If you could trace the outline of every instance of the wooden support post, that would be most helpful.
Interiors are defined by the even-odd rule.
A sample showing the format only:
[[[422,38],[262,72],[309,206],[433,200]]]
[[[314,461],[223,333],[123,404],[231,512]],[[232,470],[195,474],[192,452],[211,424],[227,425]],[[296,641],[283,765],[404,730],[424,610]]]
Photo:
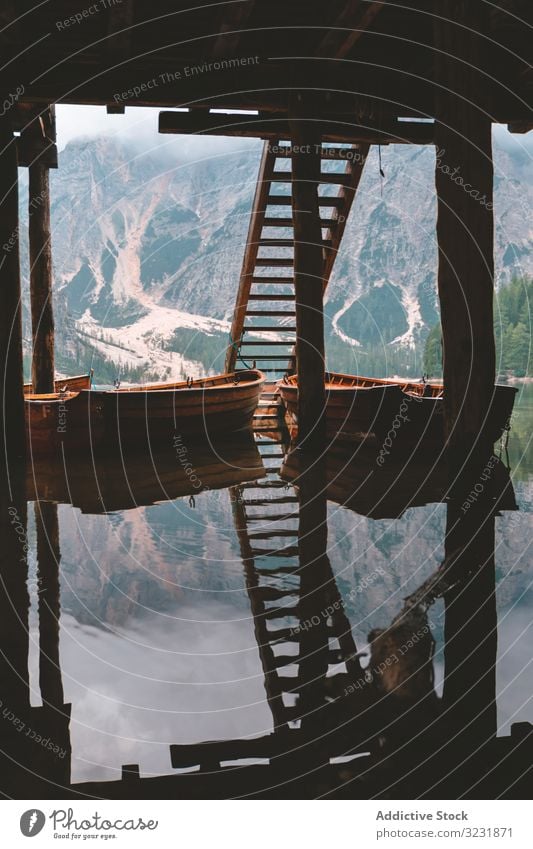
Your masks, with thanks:
[[[324,707],[326,703],[326,679],[328,668],[328,653],[329,647],[326,609],[334,580],[327,554],[327,506],[325,460],[323,453],[307,452],[301,455],[300,472],[298,479],[299,503],[299,519],[298,540],[300,587],[298,608],[300,619],[300,660],[299,665],[300,697],[299,707],[302,712],[301,728],[313,743],[299,755],[310,763],[324,762],[324,754],[319,743],[324,731]]]
[[[45,705],[59,707],[63,705],[64,699],[59,650],[60,610],[60,594],[59,565],[61,557],[59,535],[58,510],[57,504],[35,501],[35,521],[37,541],[37,556],[39,593],[38,598],[39,632],[39,680],[42,699]]]
[[[457,552],[457,561],[453,567],[464,578],[445,595],[445,676],[443,698],[447,727],[451,730],[452,748],[459,754],[461,764],[469,749],[473,752],[496,736],[497,727],[496,700],[497,620],[494,551],[495,531],[494,506],[487,497],[470,508],[473,515],[466,520],[459,503],[452,499],[447,508],[446,551],[453,557],[453,551]]]
[[[495,683],[496,641],[496,615],[494,595],[494,522],[487,484],[483,484],[475,506],[463,507],[471,490],[477,493],[492,454],[491,437],[484,425],[493,400],[495,377],[495,346],[493,324],[494,263],[493,258],[493,171],[490,116],[482,97],[488,86],[482,71],[485,63],[483,33],[487,28],[488,6],[463,0],[440,0],[434,26],[436,95],[435,100],[436,185],[438,200],[437,232],[439,251],[438,285],[443,337],[445,425],[453,493],[448,509],[445,555],[453,558],[458,576],[465,576],[465,583],[449,593],[446,603],[446,662],[444,696],[450,717],[455,716],[457,727],[465,727],[465,743],[478,744],[496,734]]]
[[[22,344],[21,300],[19,242],[18,181],[16,143],[7,117],[0,120],[0,331],[0,395],[1,401],[0,446],[2,462],[15,457],[24,457],[25,451]]]
[[[291,111],[292,165],[292,203],[294,234],[294,274],[297,339],[296,349],[298,378],[298,442],[301,447],[324,448],[326,431],[325,422],[325,362],[323,300],[324,284],[324,258],[318,194],[321,166],[320,150],[321,138],[310,121],[306,121],[306,103],[302,96],[297,96],[293,99],[294,107]],[[311,106],[307,105],[307,112],[312,115]]]
[[[460,473],[465,460],[475,450],[484,460],[490,453],[491,446],[484,434],[483,425],[493,397],[495,377],[495,348],[493,326],[493,169],[491,139],[491,120],[481,101],[486,85],[483,77],[482,34],[487,10],[484,4],[469,3],[464,0],[441,0],[435,25],[436,127],[436,186],[438,201],[437,233],[439,249],[438,285],[443,335],[445,425],[448,438],[454,474]]]
[[[49,168],[41,160],[35,160],[29,167],[29,234],[30,280],[32,330],[32,384],[34,393],[48,393],[54,391],[55,368],[54,363],[54,323],[52,299],[52,267],[50,211]]]

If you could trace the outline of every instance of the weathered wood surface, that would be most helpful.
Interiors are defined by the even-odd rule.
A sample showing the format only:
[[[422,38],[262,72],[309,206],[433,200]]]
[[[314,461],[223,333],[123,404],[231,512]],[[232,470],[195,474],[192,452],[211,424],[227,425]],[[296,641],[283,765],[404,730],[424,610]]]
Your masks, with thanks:
[[[482,38],[487,26],[487,7],[483,4],[470,4],[460,0],[443,0],[439,6],[441,16],[436,19],[434,27],[436,48],[435,61],[437,82],[435,106],[437,159],[436,186],[438,203],[437,234],[439,251],[438,288],[442,320],[445,429],[452,450],[466,456],[476,443],[491,404],[495,380],[495,347],[493,325],[494,267],[493,170],[490,114],[485,111],[483,97],[486,41]],[[483,452],[490,450],[487,439]]]
[[[32,325],[32,386],[35,393],[46,393],[53,392],[55,387],[54,334],[54,321],[52,297],[52,284],[53,278],[51,240],[49,171],[46,165],[38,160],[29,166],[29,202],[28,206],[29,222],[30,294]]]
[[[1,406],[0,451],[3,458],[6,452],[10,459],[16,456],[23,457],[25,448],[24,425],[21,299],[21,287],[19,249],[19,219],[17,158],[15,141],[8,119],[3,117],[0,121],[0,268],[0,388]]]

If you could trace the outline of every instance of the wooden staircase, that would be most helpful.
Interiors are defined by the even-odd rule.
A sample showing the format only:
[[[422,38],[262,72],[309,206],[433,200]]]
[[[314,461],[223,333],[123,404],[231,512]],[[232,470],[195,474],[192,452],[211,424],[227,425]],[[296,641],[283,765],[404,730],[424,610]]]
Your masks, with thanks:
[[[306,693],[319,683],[314,676],[308,681],[302,673],[301,663],[305,660],[305,631],[313,624],[301,622],[300,599],[300,568],[298,538],[299,514],[299,497],[296,489],[280,480],[278,474],[284,454],[283,446],[274,433],[257,438],[257,444],[267,471],[266,479],[232,488],[232,505],[254,625],[254,629],[262,666],[267,700],[273,717],[274,733],[299,727],[305,719]],[[335,673],[352,681],[362,674],[356,647],[332,572],[320,614],[327,625],[329,648],[327,652],[328,676]]]
[[[294,238],[292,213],[291,150],[288,142],[273,143],[266,140],[263,149],[235,308],[226,360],[226,372],[255,364],[274,381],[286,373],[294,370],[296,334],[294,272]],[[319,189],[324,258],[324,287],[328,283],[370,145],[321,146],[321,147],[322,173]]]

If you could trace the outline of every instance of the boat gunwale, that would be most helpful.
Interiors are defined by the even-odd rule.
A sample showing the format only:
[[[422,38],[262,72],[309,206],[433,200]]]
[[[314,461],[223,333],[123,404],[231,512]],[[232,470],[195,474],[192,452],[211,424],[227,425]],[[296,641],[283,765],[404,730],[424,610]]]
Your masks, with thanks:
[[[333,391],[360,390],[378,388],[385,386],[397,386],[406,394],[420,397],[425,400],[432,399],[437,400],[443,398],[444,386],[443,382],[420,382],[405,380],[395,380],[391,378],[378,378],[327,371],[326,376],[326,390]],[[298,374],[293,374],[276,382],[280,391],[296,392],[298,387],[297,382]],[[504,383],[495,383],[494,388],[504,388],[518,392],[518,388]],[[423,395],[416,390],[428,387],[432,390],[437,390],[439,394]],[[351,385],[329,381],[327,376],[333,376],[342,380],[352,381]],[[373,385],[363,386],[358,385],[353,381],[371,381]]]
[[[189,396],[194,393],[218,390],[234,390],[240,388],[252,388],[265,384],[266,376],[258,369],[249,369],[235,372],[231,372],[204,378],[196,378],[189,384],[185,381],[162,384],[148,384],[122,388],[81,390],[81,392],[88,392],[92,394],[113,396],[137,394],[141,395],[182,392]],[[255,374],[254,378],[234,381],[230,378],[240,374]],[[212,385],[196,385],[210,383]],[[214,381],[225,381],[220,383]]]
[[[75,391],[62,393],[30,394],[24,395],[24,399],[25,403],[38,404],[63,403],[66,401],[70,401],[79,396],[83,392],[87,392],[91,390],[77,390]]]
[[[93,376],[93,370],[91,369],[90,371],[76,375],[63,378],[59,377],[54,379],[54,385],[64,383],[67,387],[67,391],[71,391],[75,393],[82,391],[89,391],[87,390],[78,389],[70,390],[68,388],[69,382],[73,382],[83,380],[88,380],[90,388]],[[32,392],[32,382],[23,382],[23,393],[25,399],[40,394]],[[60,394],[57,392],[52,393],[46,393],[49,394]]]

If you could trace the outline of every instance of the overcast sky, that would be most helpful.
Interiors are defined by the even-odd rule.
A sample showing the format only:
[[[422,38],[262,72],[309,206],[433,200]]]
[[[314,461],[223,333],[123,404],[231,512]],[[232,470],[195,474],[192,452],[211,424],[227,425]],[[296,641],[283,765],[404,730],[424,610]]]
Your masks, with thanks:
[[[257,140],[226,137],[219,137],[164,135],[158,134],[158,119],[160,108],[127,107],[124,115],[108,115],[104,106],[81,106],[57,105],[56,110],[57,136],[58,147],[61,151],[68,142],[75,138],[104,135],[133,140],[147,149],[164,146],[168,149],[174,149],[182,155],[188,153],[196,155],[201,154],[217,153],[234,148],[252,147],[258,144]]]

